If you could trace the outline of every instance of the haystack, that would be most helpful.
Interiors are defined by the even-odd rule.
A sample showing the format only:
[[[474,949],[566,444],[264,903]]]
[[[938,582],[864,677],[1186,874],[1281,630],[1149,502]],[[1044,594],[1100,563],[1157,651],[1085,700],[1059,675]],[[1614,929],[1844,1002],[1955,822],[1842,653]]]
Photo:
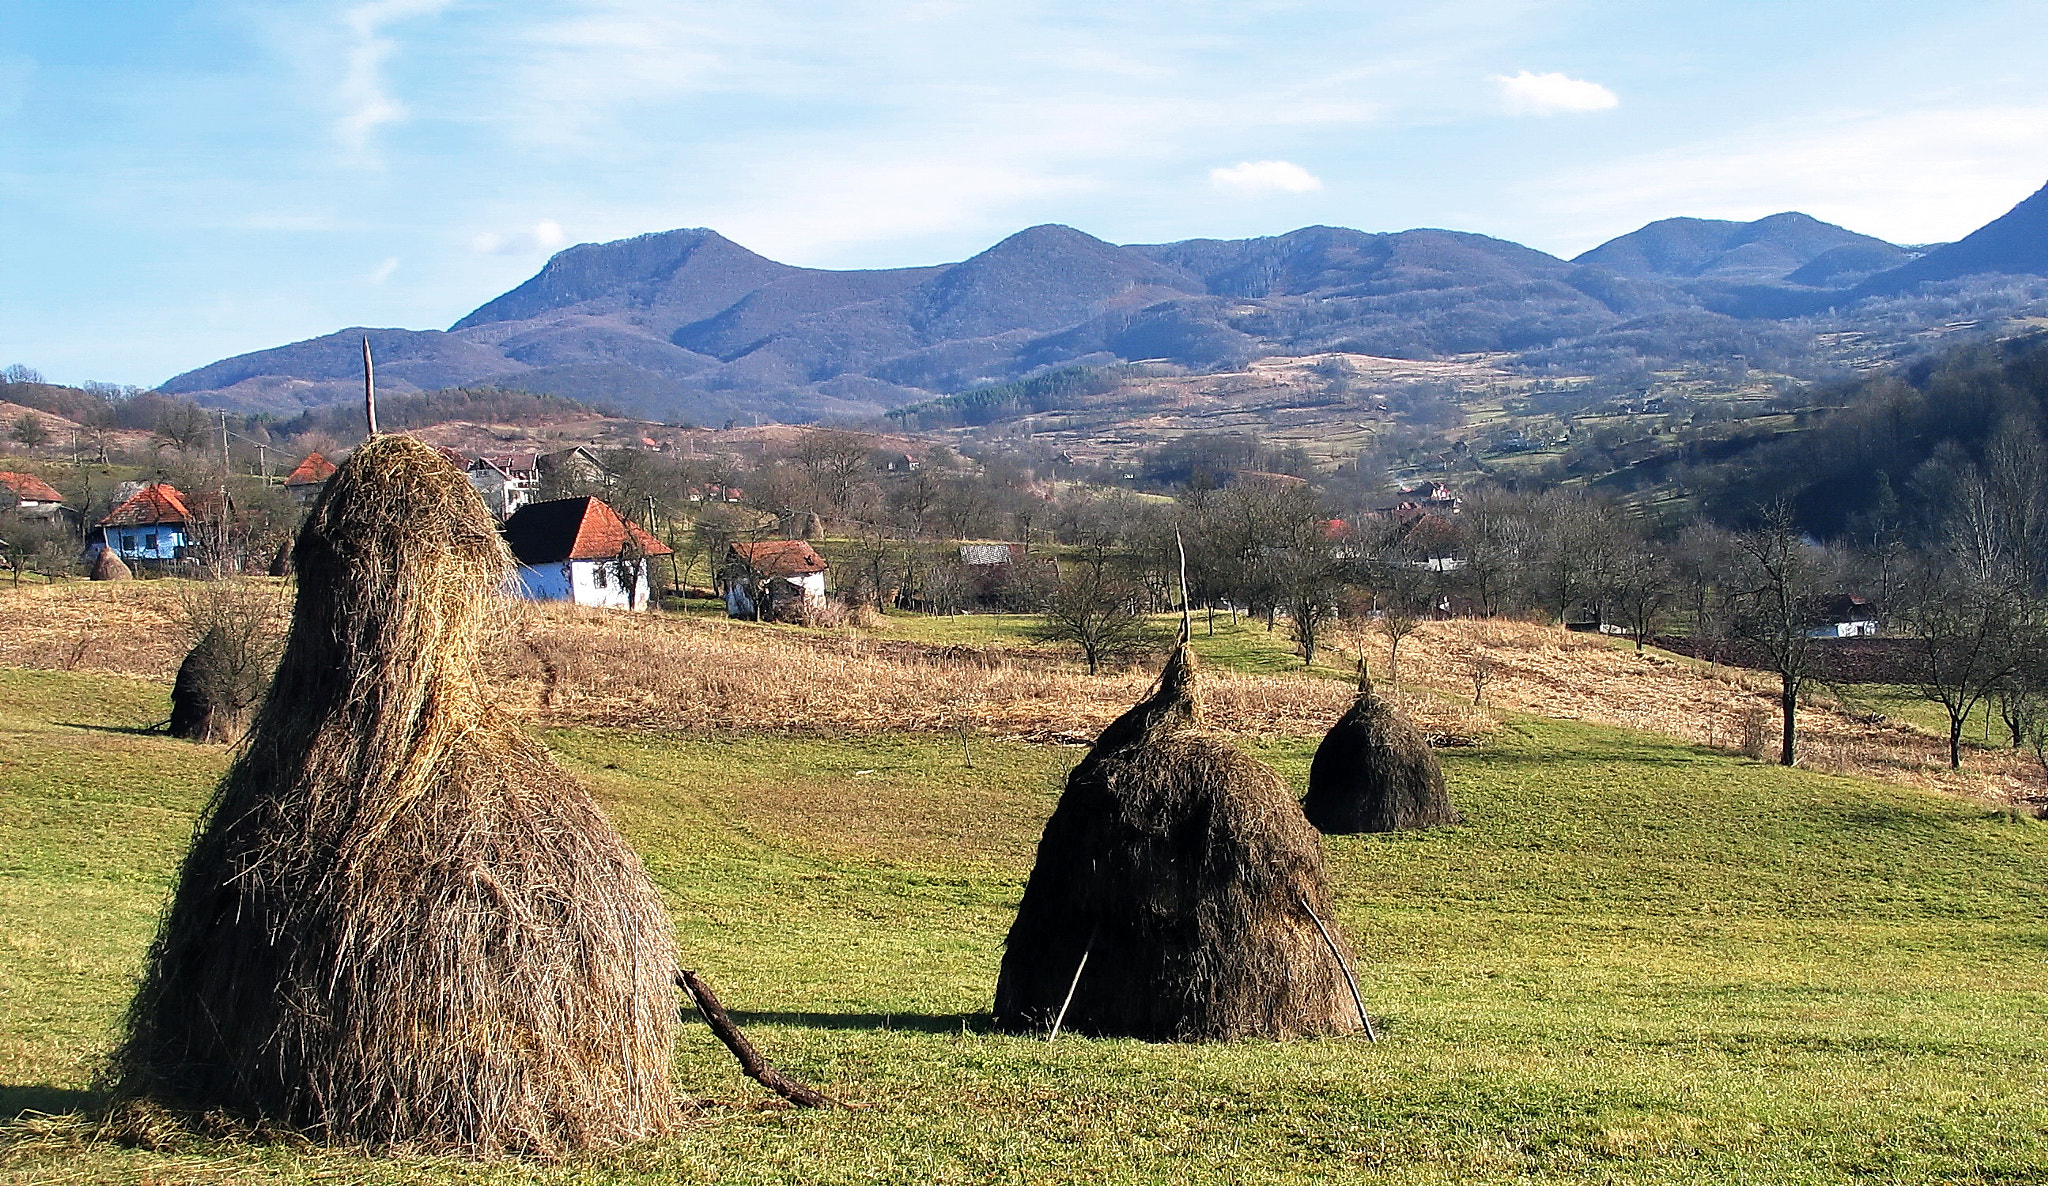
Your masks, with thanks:
[[[283,657],[243,752],[222,782],[183,865],[111,1070],[117,1092],[179,1109],[289,1126],[329,1142],[483,1154],[512,1151],[542,1156],[658,1136],[679,1119],[668,1078],[678,1003],[671,923],[641,863],[579,784],[484,699],[478,680],[480,637],[510,561],[478,493],[440,453],[407,438],[383,437],[360,448],[330,481],[297,540],[298,597]]]
[[[117,552],[112,547],[102,546],[98,549],[89,573],[89,579],[96,581],[122,581],[132,579],[132,572]]]
[[[226,628],[217,625],[205,633],[180,664],[172,690],[168,731],[174,736],[194,741],[227,742],[236,739],[248,724],[249,715],[261,694],[264,674],[256,665],[235,654],[234,642]]]
[[[1277,774],[1198,726],[1194,659],[1183,644],[1170,658],[1156,691],[1109,726],[1073,773],[1047,826],[1003,957],[994,1017],[1006,1029],[1044,1032],[1064,1015],[1063,1027],[1087,1034],[1181,1041],[1309,1035],[1357,1030],[1362,1022],[1334,950],[1342,939],[1325,939],[1317,920],[1329,920],[1331,905],[1317,836]]]
[[[1323,833],[1338,834],[1413,830],[1463,822],[1448,798],[1442,771],[1426,739],[1396,707],[1374,695],[1369,679],[1362,674],[1358,693],[1352,705],[1327,733],[1312,759],[1308,791],[1301,804],[1308,821]]]

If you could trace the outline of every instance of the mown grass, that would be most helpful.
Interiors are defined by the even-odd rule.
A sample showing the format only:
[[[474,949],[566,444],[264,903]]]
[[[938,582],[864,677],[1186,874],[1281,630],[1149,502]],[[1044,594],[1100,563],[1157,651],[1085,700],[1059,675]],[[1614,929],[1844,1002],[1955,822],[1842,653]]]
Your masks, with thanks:
[[[690,1026],[676,1068],[682,1090],[721,1102],[674,1141],[554,1166],[461,1163],[192,1138],[155,1151],[91,1141],[84,1122],[27,1118],[0,1131],[0,1174],[10,1181],[1103,1182],[1368,1180],[1378,1182],[2048,1182],[2047,825],[1913,790],[1761,765],[1619,730],[1520,720],[1486,747],[1443,755],[1467,826],[1418,835],[1328,840],[1342,923],[1355,939],[1386,1040],[1181,1047],[1064,1038],[1057,1044],[984,1032],[1000,942],[1041,824],[1078,749],[976,742],[969,770],[956,739],[888,735],[842,740],[551,730],[546,740],[594,788],[642,852],[673,906],[683,947],[774,1059],[863,1109],[838,1113],[765,1112],[700,1026]],[[163,717],[161,687],[108,677],[0,669],[0,1116],[90,1108],[93,1061],[107,1048],[171,870],[226,752],[121,730]],[[1299,786],[1312,740],[1252,743]]]

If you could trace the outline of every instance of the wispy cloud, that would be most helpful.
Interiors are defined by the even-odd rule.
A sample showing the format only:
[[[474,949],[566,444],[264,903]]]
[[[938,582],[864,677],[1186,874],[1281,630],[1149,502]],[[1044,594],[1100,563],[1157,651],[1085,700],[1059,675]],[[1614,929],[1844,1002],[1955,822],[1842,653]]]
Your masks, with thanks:
[[[546,218],[527,228],[509,232],[485,231],[472,236],[469,242],[470,249],[478,254],[521,255],[558,250],[570,241],[560,222]]]
[[[395,257],[390,257],[381,262],[367,277],[368,282],[373,285],[380,285],[386,282],[398,268],[400,261]]]
[[[1209,176],[1212,187],[1223,191],[1247,196],[1275,193],[1305,193],[1323,189],[1322,181],[1301,166],[1284,160],[1244,161],[1232,167],[1218,167],[1210,170]]]
[[[383,68],[397,44],[382,33],[393,22],[434,13],[446,7],[448,0],[374,0],[345,10],[341,18],[348,35],[343,76],[337,90],[337,99],[343,110],[334,127],[341,145],[357,158],[368,157],[373,135],[379,127],[405,119],[406,107],[389,94]]]
[[[1492,75],[1487,80],[1495,86],[1504,109],[1508,114],[1542,116],[1570,113],[1588,113],[1617,107],[1620,101],[1617,95],[1606,87],[1594,82],[1572,78],[1562,73],[1536,73],[1524,71],[1513,75]]]

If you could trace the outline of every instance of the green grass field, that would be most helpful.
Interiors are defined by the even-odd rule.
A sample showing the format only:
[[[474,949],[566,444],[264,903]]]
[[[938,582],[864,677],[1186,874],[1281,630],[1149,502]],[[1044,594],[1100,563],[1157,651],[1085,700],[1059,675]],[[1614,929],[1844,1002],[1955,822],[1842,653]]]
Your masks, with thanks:
[[[1326,841],[1343,925],[1355,940],[1385,1039],[1183,1047],[1063,1037],[1057,1044],[985,1032],[1000,944],[1041,824],[1078,749],[981,744],[970,770],[950,738],[682,737],[565,729],[544,735],[635,841],[672,904],[683,948],[773,1060],[863,1108],[833,1113],[767,1111],[700,1024],[687,1025],[675,1072],[680,1090],[718,1102],[674,1141],[550,1166],[395,1158],[192,1136],[153,1151],[98,1141],[81,1119],[176,860],[226,752],[132,731],[165,715],[161,686],[100,676],[0,669],[0,1180],[11,1182],[1212,1182],[2045,1183],[2048,1170],[2048,824],[1917,791],[1748,762],[1621,730],[1519,720],[1484,747],[1442,755],[1467,825],[1425,834]],[[1312,743],[1285,739],[1254,747],[1299,786]]]

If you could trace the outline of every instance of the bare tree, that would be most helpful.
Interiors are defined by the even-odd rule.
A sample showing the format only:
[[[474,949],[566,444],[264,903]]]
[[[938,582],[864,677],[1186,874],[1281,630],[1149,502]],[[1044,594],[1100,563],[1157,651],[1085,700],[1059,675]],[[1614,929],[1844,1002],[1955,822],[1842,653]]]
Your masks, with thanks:
[[[1099,547],[1084,552],[1051,586],[1045,599],[1037,632],[1040,638],[1077,646],[1091,675],[1098,673],[1103,663],[1132,658],[1152,649],[1159,641],[1145,611],[1145,594],[1141,585],[1124,573],[1109,550]]]
[[[1780,679],[1781,738],[1779,764],[1792,766],[1796,758],[1796,714],[1799,696],[1811,672],[1814,640],[1810,634],[1818,622],[1824,575],[1820,556],[1797,533],[1789,508],[1779,505],[1770,511],[1761,525],[1733,536],[1736,567],[1730,578],[1731,625],[1738,637],[1755,647]]]

